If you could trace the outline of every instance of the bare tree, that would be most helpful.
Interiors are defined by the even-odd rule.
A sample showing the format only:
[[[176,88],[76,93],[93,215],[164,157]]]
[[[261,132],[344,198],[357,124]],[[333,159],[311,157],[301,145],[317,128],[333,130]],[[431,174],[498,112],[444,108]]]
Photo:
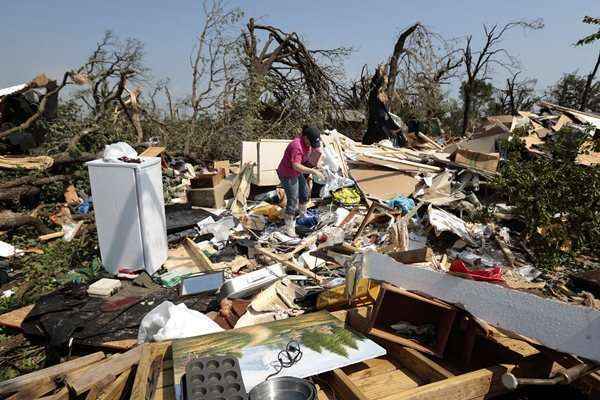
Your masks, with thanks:
[[[319,109],[324,102],[335,107],[337,103],[337,91],[341,90],[339,61],[351,52],[351,48],[342,47],[331,49],[308,49],[300,37],[295,32],[287,33],[273,26],[256,24],[251,18],[247,26],[247,32],[243,32],[244,42],[244,49],[247,61],[246,65],[250,78],[251,91],[260,92],[255,87],[269,79],[274,89],[272,93],[278,99],[293,99],[300,86],[306,95],[311,109]],[[259,32],[263,32],[268,36],[263,42],[262,49],[258,52]]]
[[[590,73],[587,77],[586,84],[582,95],[581,102],[579,109],[583,111],[587,108],[589,100],[590,95],[590,91],[592,84],[600,66],[600,52],[599,52],[597,60],[594,67]]]
[[[387,77],[388,75],[387,87],[386,89],[388,98],[393,98],[396,84],[396,79],[398,74],[399,62],[401,55],[406,52],[405,44],[410,35],[414,33],[417,29],[422,26],[420,22],[417,22],[399,34],[394,47],[392,55],[388,63],[388,70]]]
[[[534,95],[535,91],[535,86],[537,82],[535,79],[519,79],[520,71],[516,71],[510,75],[506,80],[506,86],[502,89],[497,89],[495,103],[490,111],[500,114],[504,114],[517,115],[519,110],[528,110],[537,102],[538,98]]]
[[[243,12],[238,8],[227,10],[222,0],[205,0],[203,4],[204,20],[190,59],[190,64],[192,71],[192,77],[191,94],[187,102],[191,110],[190,122],[184,145],[184,154],[190,153],[191,139],[196,132],[201,114],[212,108],[218,100],[215,90],[226,82],[227,78],[226,73],[228,63],[232,62],[231,56],[236,42],[228,36],[229,30],[242,16]]]
[[[139,40],[131,38],[120,41],[111,31],[107,31],[88,59],[83,69],[82,73],[88,84],[87,88],[79,92],[77,96],[94,114],[97,121],[115,108],[115,106],[120,105],[126,92],[127,85],[132,84],[136,85],[141,83],[147,70],[143,65],[144,50],[143,45]]]
[[[484,40],[480,50],[473,50],[472,35],[467,36],[465,48],[461,49],[462,55],[462,59],[466,74],[466,80],[463,86],[463,112],[462,133],[465,134],[467,130],[469,122],[469,115],[471,108],[472,98],[478,81],[483,81],[489,78],[489,74],[495,65],[510,71],[519,66],[517,61],[505,48],[499,47],[505,33],[513,28],[520,27],[524,29],[541,29],[544,25],[542,19],[529,22],[525,21],[518,21],[509,23],[501,27],[498,25],[483,25]]]

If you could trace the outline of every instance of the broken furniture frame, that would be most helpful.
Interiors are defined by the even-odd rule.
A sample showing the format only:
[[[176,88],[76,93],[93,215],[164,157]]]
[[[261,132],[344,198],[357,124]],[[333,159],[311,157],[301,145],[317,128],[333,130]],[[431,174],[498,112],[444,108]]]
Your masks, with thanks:
[[[383,282],[380,292],[365,333],[389,341],[418,350],[424,353],[434,355],[442,359],[448,338],[457,314],[457,308],[437,300],[431,299]],[[436,340],[434,345],[428,345],[417,340],[405,338],[395,332],[388,326],[400,321],[405,321],[417,325],[434,324],[436,328]]]

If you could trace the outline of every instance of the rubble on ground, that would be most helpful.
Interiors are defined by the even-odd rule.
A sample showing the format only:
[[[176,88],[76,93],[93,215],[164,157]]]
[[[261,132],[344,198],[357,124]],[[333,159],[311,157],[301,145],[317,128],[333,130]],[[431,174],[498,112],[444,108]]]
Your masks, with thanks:
[[[91,192],[67,184],[63,203],[42,205],[52,210],[43,215],[38,208],[18,213],[0,212],[0,266],[1,290],[9,311],[0,316],[0,324],[45,345],[55,356],[48,368],[0,382],[0,397],[57,399],[88,398],[182,399],[193,394],[182,382],[188,360],[199,358],[208,366],[218,356],[228,356],[241,372],[246,392],[272,376],[306,378],[315,386],[319,399],[387,399],[399,393],[406,399],[441,398],[452,394],[458,399],[493,397],[528,381],[515,378],[552,378],[561,383],[576,381],[592,396],[599,393],[600,325],[598,274],[582,271],[556,275],[541,267],[530,249],[514,204],[495,201],[503,195],[495,192],[510,141],[522,142],[530,157],[553,157],[547,147],[569,128],[569,135],[585,135],[574,163],[590,169],[600,160],[592,142],[600,129],[600,116],[541,102],[538,113],[520,112],[520,116],[490,116],[467,138],[408,133],[406,147],[395,147],[389,140],[365,146],[334,130],[323,134],[323,181],[314,180],[308,214],[297,216],[297,239],[280,231],[285,195],[274,171],[288,141],[266,139],[243,143],[241,162],[215,161],[202,165],[169,156],[163,147],[151,146],[139,154],[127,144],[107,146],[103,160],[89,162]],[[54,289],[37,297],[32,305],[9,302],[25,296],[18,288],[30,279],[15,267],[26,254],[48,251],[53,244],[93,237],[97,229],[101,259],[90,276],[73,268]],[[41,159],[0,157],[0,168],[49,169],[53,164]],[[10,241],[12,231],[26,227],[34,234],[28,245]],[[238,386],[209,386],[231,399],[243,392]],[[20,178],[5,189],[26,187],[34,181]],[[0,348],[0,355],[22,345],[22,338]],[[586,263],[597,266],[598,260],[582,253]]]

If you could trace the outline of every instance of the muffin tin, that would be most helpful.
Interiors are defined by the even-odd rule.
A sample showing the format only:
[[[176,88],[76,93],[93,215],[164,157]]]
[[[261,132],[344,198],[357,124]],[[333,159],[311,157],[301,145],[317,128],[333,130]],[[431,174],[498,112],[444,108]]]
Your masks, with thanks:
[[[247,400],[248,396],[243,382],[238,360],[232,357],[225,356],[223,357],[205,357],[196,359],[189,362],[186,367],[186,375],[185,379],[186,387],[186,400]]]

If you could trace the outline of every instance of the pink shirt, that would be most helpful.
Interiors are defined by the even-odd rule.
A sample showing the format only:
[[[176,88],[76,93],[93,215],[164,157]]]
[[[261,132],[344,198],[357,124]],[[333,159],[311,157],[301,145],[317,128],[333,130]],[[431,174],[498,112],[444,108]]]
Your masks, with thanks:
[[[278,174],[282,177],[287,178],[291,178],[299,176],[301,173],[295,170],[292,165],[294,163],[302,163],[311,150],[310,146],[305,146],[301,137],[297,137],[290,142],[286,148],[282,159],[277,169]]]

